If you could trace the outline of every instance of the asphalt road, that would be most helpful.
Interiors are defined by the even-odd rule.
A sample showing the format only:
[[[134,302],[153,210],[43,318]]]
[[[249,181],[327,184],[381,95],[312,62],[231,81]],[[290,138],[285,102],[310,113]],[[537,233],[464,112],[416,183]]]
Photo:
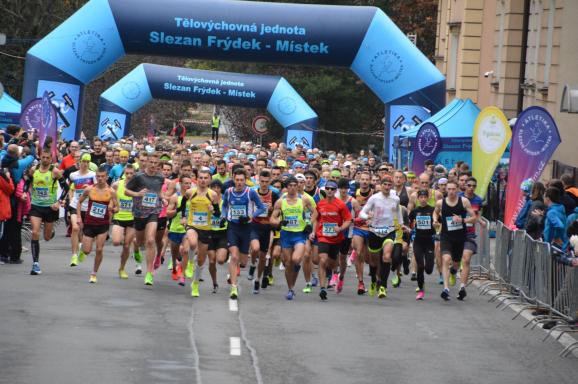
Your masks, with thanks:
[[[572,356],[563,360],[556,355],[563,348],[553,340],[542,344],[543,331],[523,328],[524,320],[511,320],[512,312],[498,310],[471,286],[466,302],[458,302],[453,291],[451,301],[445,304],[439,297],[439,288],[431,277],[426,282],[426,301],[415,302],[414,285],[405,277],[399,289],[390,288],[386,300],[356,296],[353,272],[348,273],[344,292],[340,296],[331,291],[327,302],[320,302],[317,293],[306,295],[299,291],[293,302],[286,302],[283,274],[276,269],[276,285],[255,296],[243,270],[237,312],[230,308],[224,270],[220,270],[221,292],[211,295],[208,271],[204,272],[200,298],[191,299],[189,287],[182,288],[173,282],[164,266],[159,270],[153,287],[145,287],[142,278],[132,274],[134,262],[129,261],[130,279],[122,282],[117,276],[119,250],[107,245],[98,284],[88,284],[92,257],[76,268],[67,267],[70,255],[68,241],[60,234],[50,243],[41,242],[42,276],[29,276],[30,256],[27,252],[25,264],[0,266],[0,383],[232,383],[475,383],[574,383],[578,374],[578,361]]]

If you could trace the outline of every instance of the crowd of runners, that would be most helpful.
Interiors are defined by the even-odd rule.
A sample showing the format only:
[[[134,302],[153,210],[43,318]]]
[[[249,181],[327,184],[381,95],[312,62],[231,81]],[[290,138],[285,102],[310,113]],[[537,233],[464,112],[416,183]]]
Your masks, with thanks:
[[[239,298],[238,281],[241,275],[252,281],[254,295],[278,282],[283,273],[287,286],[286,300],[293,300],[298,290],[310,295],[315,288],[322,301],[328,300],[328,290],[340,293],[345,289],[382,299],[388,296],[388,285],[399,287],[403,278],[415,284],[417,301],[425,298],[425,274],[437,273],[439,287],[429,287],[428,291],[436,290],[443,300],[450,300],[452,288],[459,300],[465,299],[471,256],[476,253],[475,223],[479,220],[482,199],[474,193],[477,184],[466,163],[458,163],[451,169],[428,164],[423,174],[395,169],[393,165],[363,152],[354,155],[306,148],[299,144],[292,150],[274,142],[264,148],[247,142],[235,147],[209,142],[200,145],[145,139],[141,141],[124,139],[109,144],[95,138],[90,145],[73,141],[59,147],[60,159],[55,162],[49,149],[40,150],[36,161],[26,168],[19,183],[18,210],[30,217],[32,236],[30,247],[33,262],[30,274],[41,275],[40,231],[48,242],[54,235],[54,225],[64,210],[71,250],[70,267],[78,267],[94,250],[93,267],[88,281],[96,283],[101,263],[111,246],[122,248],[118,269],[119,279],[129,279],[127,261],[133,256],[136,275],[144,274],[144,284],[152,286],[157,273],[167,267],[176,285],[185,286],[190,280],[190,294],[197,298],[202,292],[199,283],[207,266],[212,287],[205,292],[217,293],[221,285],[228,284],[230,299]],[[218,280],[217,268],[228,268],[227,282]],[[355,281],[346,281],[347,268],[355,269]],[[299,274],[304,276],[304,284],[297,287]]]

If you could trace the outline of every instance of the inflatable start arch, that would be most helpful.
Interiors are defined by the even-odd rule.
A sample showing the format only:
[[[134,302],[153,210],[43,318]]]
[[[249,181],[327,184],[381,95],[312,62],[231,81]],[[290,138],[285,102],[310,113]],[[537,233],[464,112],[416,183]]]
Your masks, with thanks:
[[[88,83],[125,54],[147,54],[208,59],[350,67],[384,103],[435,84],[444,82],[444,77],[379,8],[372,7],[313,5],[222,0],[91,0],[78,11],[29,50],[26,59],[23,105],[47,90],[70,106],[66,116],[70,126],[63,131],[64,138],[79,136],[84,83]]]
[[[100,99],[98,136],[104,139],[121,137],[130,133],[130,118],[132,114],[154,99],[159,99],[256,108],[266,108],[292,138],[295,131],[303,131],[297,140],[311,145],[317,125],[317,115],[285,79],[278,76],[254,75],[190,69],[142,63],[103,93]]]

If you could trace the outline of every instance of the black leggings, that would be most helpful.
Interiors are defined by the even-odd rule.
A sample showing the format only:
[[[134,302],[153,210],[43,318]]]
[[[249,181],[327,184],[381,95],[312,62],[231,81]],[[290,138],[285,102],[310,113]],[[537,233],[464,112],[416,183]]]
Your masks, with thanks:
[[[428,275],[433,272],[434,264],[434,244],[433,239],[423,239],[415,238],[413,245],[413,249],[417,267],[417,275],[418,287],[423,290],[424,284],[424,270]],[[423,263],[425,258],[425,264]]]

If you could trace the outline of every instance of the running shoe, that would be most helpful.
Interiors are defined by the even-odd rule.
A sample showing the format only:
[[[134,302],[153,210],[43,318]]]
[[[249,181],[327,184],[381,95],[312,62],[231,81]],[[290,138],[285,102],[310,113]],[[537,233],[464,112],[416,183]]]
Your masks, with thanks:
[[[441,273],[438,278],[438,283],[439,285],[443,285],[444,281],[443,280],[443,276]]]
[[[358,284],[357,290],[357,294],[360,295],[362,295],[366,293],[366,289],[365,288],[363,280],[362,282],[361,280]]]
[[[452,273],[450,273],[449,280],[449,285],[451,286],[455,286],[456,282],[456,274]]]
[[[78,258],[77,254],[73,254],[70,260],[70,266],[73,267],[78,266]]]
[[[423,300],[425,295],[424,291],[423,290],[419,290],[416,296],[416,300]]]
[[[78,254],[78,260],[80,263],[84,262],[85,258],[86,260],[86,254],[81,250],[83,249],[81,249]]]
[[[284,264],[280,263],[279,265],[279,269],[280,271],[284,271],[285,269],[285,268]]]
[[[122,279],[128,279],[129,277],[127,273],[126,273],[124,269],[119,269],[118,274],[119,272],[119,278]]]
[[[231,282],[231,278],[230,274],[227,274],[227,282],[229,285],[233,282]]]
[[[230,293],[230,299],[235,300],[238,298],[238,290],[236,286],[231,286]]]
[[[410,280],[413,281],[417,281],[417,276],[416,272],[412,272],[411,275],[411,276]]]
[[[302,291],[307,294],[312,292],[312,287],[311,283],[307,283],[305,287],[304,287]]]
[[[338,294],[342,292],[344,284],[344,280],[339,279],[336,287],[336,291]]]
[[[154,278],[152,273],[151,272],[147,272],[145,276],[145,285],[147,285],[152,286],[154,283]]]
[[[135,274],[138,275],[142,274],[142,267],[140,263],[138,263],[137,265],[136,263],[135,270]]]
[[[311,286],[313,287],[317,287],[319,283],[319,280],[316,274],[314,272],[312,275]]]
[[[213,287],[212,293],[214,294],[218,293],[218,288],[220,287],[216,284],[214,284]]]
[[[394,274],[391,281],[394,288],[398,288],[399,287],[401,282],[401,278],[396,274],[398,273],[394,273]]]
[[[139,264],[142,263],[142,256],[140,252],[141,251],[135,251],[133,254],[133,255],[135,262]]]
[[[169,260],[167,267],[167,271],[168,269],[169,271],[173,269],[173,263],[172,256]]]
[[[290,301],[293,300],[294,296],[295,296],[295,292],[294,291],[290,289],[286,295],[286,299]]]
[[[378,298],[382,299],[387,297],[387,289],[385,287],[381,286],[379,289]]]
[[[251,281],[252,280],[254,279],[254,274],[256,267],[254,266],[250,266],[249,271],[247,277],[247,279]]]
[[[33,275],[38,275],[42,274],[42,272],[40,266],[38,262],[34,262],[32,266],[32,268],[30,274]]]
[[[449,289],[445,288],[442,290],[441,297],[442,299],[446,301],[449,301],[450,299],[450,293]]]
[[[376,283],[372,282],[370,285],[368,292],[369,296],[374,297],[376,293],[377,288],[376,287]]]
[[[254,283],[253,294],[259,294],[260,290],[260,284],[258,280],[255,280]]]
[[[193,281],[191,284],[191,296],[194,297],[199,297],[199,282],[197,281]]]
[[[178,285],[181,286],[185,286],[185,278],[182,274],[178,279]]]
[[[270,275],[267,277],[269,281],[268,284],[268,285],[273,286],[275,284],[275,280],[273,275]]]
[[[332,287],[335,287],[337,285],[338,281],[338,274],[334,273],[331,278],[329,285]]]
[[[261,287],[262,289],[266,289],[267,288],[269,284],[269,280],[267,276],[264,275],[261,281]]]
[[[323,288],[321,288],[319,295],[322,301],[326,301],[327,299],[327,291]]]
[[[459,291],[457,297],[458,300],[463,301],[464,299],[467,295],[465,288],[466,287],[462,287]]]
[[[189,260],[185,269],[185,277],[188,279],[192,279],[194,272],[195,266],[194,268],[194,263]]]
[[[89,283],[95,284],[96,282],[97,284],[97,278],[96,274],[91,274],[89,279]]]
[[[156,255],[154,261],[154,265],[153,263],[154,270],[158,269],[160,267],[161,263],[161,255]]]
[[[179,274],[177,269],[176,268],[172,270],[171,275],[172,280],[177,281],[179,277]]]

